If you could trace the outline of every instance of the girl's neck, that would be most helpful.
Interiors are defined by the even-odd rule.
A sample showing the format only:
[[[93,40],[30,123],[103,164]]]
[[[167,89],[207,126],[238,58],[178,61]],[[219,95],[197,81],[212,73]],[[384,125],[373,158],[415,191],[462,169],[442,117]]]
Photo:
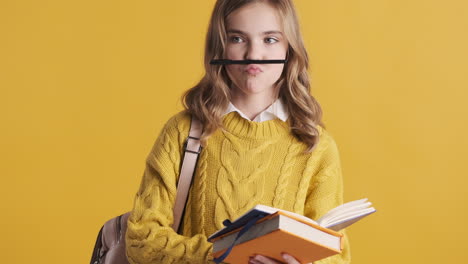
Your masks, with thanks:
[[[268,96],[261,94],[254,94],[250,95],[242,94],[233,94],[231,97],[231,103],[243,113],[252,120],[259,114],[266,109],[273,103],[274,103],[277,97],[272,95]]]

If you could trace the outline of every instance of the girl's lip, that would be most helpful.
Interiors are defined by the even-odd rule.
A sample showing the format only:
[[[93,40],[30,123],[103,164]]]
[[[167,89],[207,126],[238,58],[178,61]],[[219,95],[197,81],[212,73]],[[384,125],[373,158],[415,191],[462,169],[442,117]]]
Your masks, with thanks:
[[[254,64],[250,64],[246,67],[245,71],[251,74],[260,73],[258,72],[263,72],[261,68],[258,65]]]
[[[263,72],[258,68],[248,68],[250,69],[246,70],[249,74],[257,74]]]

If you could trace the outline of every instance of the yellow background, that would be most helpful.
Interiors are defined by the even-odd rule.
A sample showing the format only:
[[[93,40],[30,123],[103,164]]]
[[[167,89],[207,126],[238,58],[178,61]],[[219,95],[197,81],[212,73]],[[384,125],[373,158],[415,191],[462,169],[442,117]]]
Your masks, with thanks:
[[[63,1],[1,0],[0,5],[0,118],[1,232],[1,263],[88,263],[97,233],[104,221],[130,209],[143,172],[145,159],[164,122],[182,108],[179,99],[182,92],[196,83],[203,75],[202,60],[205,33],[214,1]],[[379,211],[349,229],[354,264],[413,263],[465,263],[468,246],[467,211],[468,83],[468,5],[465,1],[353,0],[295,0],[310,57],[313,92],[324,109],[324,118],[340,149],[345,179],[345,197],[347,201],[368,197]]]

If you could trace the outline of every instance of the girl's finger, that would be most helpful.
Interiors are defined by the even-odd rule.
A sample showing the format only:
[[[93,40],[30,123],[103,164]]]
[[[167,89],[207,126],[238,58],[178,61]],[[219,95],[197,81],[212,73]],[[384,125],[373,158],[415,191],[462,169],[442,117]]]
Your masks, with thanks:
[[[281,254],[284,260],[289,264],[300,264],[300,262],[295,259],[295,258],[290,255],[284,253],[282,254]]]
[[[248,263],[251,264],[263,264],[263,262],[257,260],[252,257],[250,258]]]
[[[262,255],[257,255],[252,259],[258,261],[260,262],[258,263],[267,264],[278,264],[280,263],[274,260],[269,258]]]

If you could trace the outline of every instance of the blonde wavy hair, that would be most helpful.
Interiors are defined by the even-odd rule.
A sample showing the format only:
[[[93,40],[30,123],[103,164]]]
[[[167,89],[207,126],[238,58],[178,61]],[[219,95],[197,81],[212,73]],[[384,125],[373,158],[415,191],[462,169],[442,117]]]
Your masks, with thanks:
[[[310,93],[310,85],[308,73],[309,62],[307,53],[302,38],[295,8],[291,0],[217,0],[213,10],[206,38],[204,64],[206,73],[199,83],[184,93],[182,100],[185,111],[199,119],[204,125],[201,141],[202,146],[206,146],[207,138],[218,129],[223,128],[222,117],[230,101],[230,88],[232,83],[223,65],[209,65],[212,59],[224,59],[227,38],[226,27],[226,18],[234,11],[246,5],[257,2],[266,2],[276,9],[282,21],[284,33],[288,41],[287,61],[279,79],[275,84],[275,88],[289,113],[289,122],[291,131],[297,139],[308,145],[307,152],[313,151],[319,140],[317,125],[325,127],[322,121],[322,111],[320,105]]]

